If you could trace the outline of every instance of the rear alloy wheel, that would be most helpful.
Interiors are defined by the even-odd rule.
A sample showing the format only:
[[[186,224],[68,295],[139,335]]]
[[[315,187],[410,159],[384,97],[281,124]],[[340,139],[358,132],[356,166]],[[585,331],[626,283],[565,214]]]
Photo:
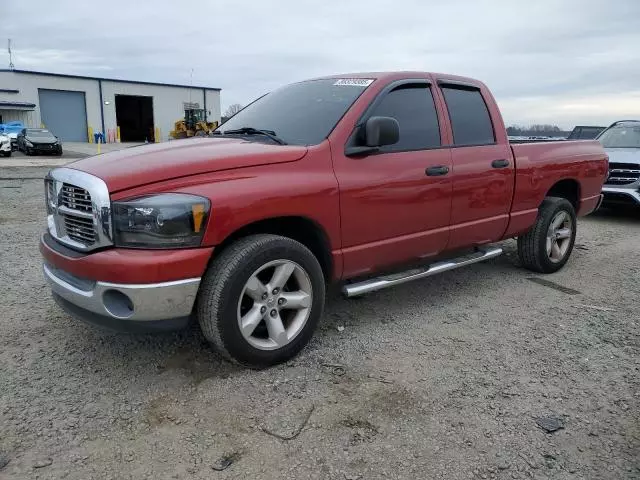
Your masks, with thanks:
[[[540,273],[552,273],[560,270],[569,259],[574,245],[576,233],[576,216],[574,206],[565,198],[548,197],[543,202],[539,209],[538,217],[533,227],[525,234],[518,237],[518,252],[520,260],[524,267]]]
[[[568,250],[571,246],[573,230],[573,224],[570,215],[565,211],[560,210],[553,218],[548,228],[546,240],[546,253],[552,263],[557,263],[562,261],[566,256]]]
[[[264,367],[285,361],[297,354],[309,341],[322,314],[325,296],[325,285],[322,270],[315,256],[302,244],[289,238],[272,235],[254,235],[242,239],[228,247],[215,259],[203,278],[198,298],[197,317],[205,337],[227,358],[238,363],[254,367]]]

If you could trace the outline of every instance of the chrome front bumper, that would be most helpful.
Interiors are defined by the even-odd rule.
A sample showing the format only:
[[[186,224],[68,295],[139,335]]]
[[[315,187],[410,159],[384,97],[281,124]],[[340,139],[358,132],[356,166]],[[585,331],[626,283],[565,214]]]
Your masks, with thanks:
[[[152,284],[119,284],[81,279],[49,265],[43,265],[44,275],[55,296],[60,297],[63,301],[57,301],[68,311],[86,321],[116,328],[131,323],[139,323],[188,319],[192,311],[200,283],[200,278],[196,278]]]
[[[611,197],[622,199],[630,203],[634,203],[640,205],[640,191],[636,188],[629,188],[617,187],[603,186],[602,192],[604,195],[604,201],[606,202],[612,199]]]

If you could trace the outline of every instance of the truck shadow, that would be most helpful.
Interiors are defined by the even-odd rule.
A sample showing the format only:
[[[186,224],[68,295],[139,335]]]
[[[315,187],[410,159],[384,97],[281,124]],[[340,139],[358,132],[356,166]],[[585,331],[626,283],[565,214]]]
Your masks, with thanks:
[[[84,331],[79,341],[86,344],[78,347],[87,351],[83,357],[78,359],[77,369],[95,371],[95,376],[132,376],[150,379],[158,378],[158,383],[166,381],[166,375],[185,375],[195,386],[210,377],[226,378],[240,368],[226,361],[209,345],[196,323],[193,323],[183,331],[142,334],[116,333],[89,325],[83,325]],[[76,319],[68,319],[73,324],[70,328],[77,333],[78,325]],[[68,337],[74,338],[71,332]]]
[[[349,342],[348,336],[359,331],[366,335],[371,329],[385,330],[388,324],[400,325],[412,316],[419,315],[429,322],[439,322],[438,312],[445,310],[453,302],[459,302],[462,307],[473,308],[475,298],[492,294],[495,290],[495,284],[506,276],[518,276],[521,272],[517,264],[514,242],[504,242],[505,254],[495,259],[455,271],[447,272],[437,276],[408,283],[353,299],[344,298],[336,288],[328,291],[325,311],[311,344],[292,362],[312,360],[319,355],[331,357],[334,342]],[[165,375],[183,375],[196,385],[209,378],[227,378],[247,369],[229,363],[216,352],[205,339],[195,321],[186,330],[169,333],[139,334],[113,333],[87,325],[79,341],[86,342],[85,348],[90,347],[90,354],[82,358],[82,364],[78,368],[95,369],[117,375],[128,376],[157,376],[159,383]],[[69,319],[70,328],[77,328],[77,321]],[[343,328],[348,331],[341,337]]]
[[[440,320],[437,313],[447,308],[453,302],[459,302],[461,307],[473,304],[476,298],[488,295],[495,291],[495,284],[501,282],[505,275],[518,275],[524,270],[520,269],[514,242],[507,242],[502,245],[504,254],[494,259],[464,268],[443,273],[438,275],[370,293],[360,297],[346,298],[337,290],[332,290],[328,296],[324,317],[319,327],[319,342],[322,343],[322,335],[333,335],[343,328],[367,328],[374,324],[402,324],[404,318],[414,315],[423,316],[427,322]]]

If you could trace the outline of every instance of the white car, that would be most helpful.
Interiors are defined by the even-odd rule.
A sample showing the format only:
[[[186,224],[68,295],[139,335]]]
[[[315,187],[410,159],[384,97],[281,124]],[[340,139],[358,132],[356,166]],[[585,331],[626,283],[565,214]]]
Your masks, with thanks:
[[[640,207],[640,120],[623,120],[614,123],[602,132],[597,138],[603,146],[609,158],[609,175],[603,187],[604,205],[625,205]]]
[[[5,157],[10,157],[12,152],[11,140],[9,136],[5,134],[0,134],[0,155],[4,156]]]
[[[10,132],[8,133],[3,133],[10,138],[12,150],[17,150],[17,139],[18,133],[14,132]]]

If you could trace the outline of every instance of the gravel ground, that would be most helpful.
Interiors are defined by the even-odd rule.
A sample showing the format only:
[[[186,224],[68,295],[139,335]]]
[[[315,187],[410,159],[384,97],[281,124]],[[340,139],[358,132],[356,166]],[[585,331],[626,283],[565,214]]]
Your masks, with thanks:
[[[44,221],[41,168],[3,168],[0,174],[0,436],[0,478],[81,479],[235,479],[255,478],[336,479],[623,479],[640,478],[640,400],[638,302],[640,295],[640,214],[599,213],[580,221],[577,247],[567,267],[541,284],[517,265],[514,241],[505,242],[506,255],[482,264],[352,300],[331,296],[320,328],[310,346],[294,362],[264,371],[243,370],[225,363],[212,351],[196,328],[175,334],[132,336],[107,333],[72,320],[54,304],[42,278],[37,243]]]

